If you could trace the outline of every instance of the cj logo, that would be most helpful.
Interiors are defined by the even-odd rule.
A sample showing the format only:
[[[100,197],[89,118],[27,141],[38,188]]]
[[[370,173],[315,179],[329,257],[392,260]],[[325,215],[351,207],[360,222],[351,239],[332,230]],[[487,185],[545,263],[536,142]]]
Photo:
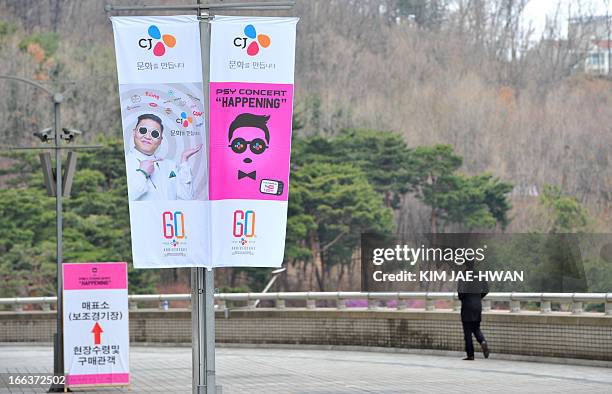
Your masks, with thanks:
[[[181,117],[177,119],[176,120],[177,123],[182,125],[185,128],[189,126],[193,121],[193,120],[192,116],[187,116],[189,115],[185,112],[181,112]]]
[[[260,49],[259,47],[267,48],[271,45],[271,40],[269,36],[264,34],[257,34],[254,26],[250,24],[244,28],[244,33],[247,37],[238,37],[234,38],[233,45],[239,48],[243,49],[247,48],[247,54],[250,56],[254,56],[258,54]],[[254,40],[247,47],[247,43],[249,39]]]
[[[139,39],[138,43],[139,47],[144,49],[149,50],[153,49],[153,54],[158,57],[160,57],[164,55],[166,51],[166,47],[173,48],[176,44],[176,38],[170,34],[166,34],[162,35],[158,27],[152,24],[148,29],[148,34],[151,38],[143,38]],[[163,40],[157,42],[153,45],[153,40],[159,40]]]
[[[163,226],[163,234],[166,239],[171,239],[175,237],[178,239],[182,239],[185,238],[185,234],[184,215],[182,211],[175,211],[174,213],[167,211],[162,214]]]
[[[245,237],[250,238],[255,236],[255,211],[251,210],[244,211],[242,210],[235,210],[233,217],[233,237]]]

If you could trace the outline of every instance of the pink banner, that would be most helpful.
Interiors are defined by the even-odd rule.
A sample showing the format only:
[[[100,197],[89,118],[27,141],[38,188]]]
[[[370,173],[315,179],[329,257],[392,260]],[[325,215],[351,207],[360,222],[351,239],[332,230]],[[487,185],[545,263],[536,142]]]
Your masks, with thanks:
[[[291,144],[293,84],[244,83],[240,82],[212,82],[210,86],[210,200],[235,199],[287,201]]]
[[[63,269],[63,282],[64,290],[81,290],[104,289],[127,289],[127,267],[126,263],[66,263],[62,265]]]

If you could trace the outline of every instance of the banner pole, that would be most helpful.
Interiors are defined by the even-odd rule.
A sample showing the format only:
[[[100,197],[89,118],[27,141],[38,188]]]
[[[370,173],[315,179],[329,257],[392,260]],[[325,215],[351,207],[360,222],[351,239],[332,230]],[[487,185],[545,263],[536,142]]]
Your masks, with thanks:
[[[57,297],[56,309],[57,313],[57,328],[55,336],[54,359],[54,374],[64,376],[64,371],[63,325],[63,280],[62,276],[63,252],[63,227],[62,204],[63,191],[62,188],[62,165],[61,142],[61,137],[62,131],[60,110],[63,97],[60,93],[53,94],[54,108],[55,155],[56,163],[56,233],[56,247]],[[64,384],[54,384],[50,387],[49,392],[57,392],[64,391]]]
[[[202,268],[204,276],[204,281],[206,290],[205,303],[205,334],[205,367],[206,369],[205,374],[206,394],[216,394],[216,379],[215,356],[215,322],[214,299],[214,269],[209,270]]]
[[[231,3],[203,4],[199,3],[194,5],[184,5],[180,4],[172,5],[142,5],[126,6],[106,4],[104,8],[107,13],[115,12],[136,11],[177,11],[220,10],[224,11],[231,10],[254,10],[258,11],[265,10],[290,10],[295,4],[295,0],[290,0],[286,1],[269,1],[259,2],[237,3]]]
[[[199,350],[200,346],[199,323],[200,299],[198,281],[199,272],[198,272],[199,268],[191,268],[191,305],[192,327],[192,394],[198,394],[199,390],[198,389],[200,381],[199,370],[200,372],[200,355]]]
[[[206,268],[199,267],[192,269],[192,327],[193,347],[192,351],[193,371],[192,389],[194,394],[216,394],[215,352],[215,322],[214,299],[214,269],[207,270]],[[202,62],[202,84],[206,140],[209,141],[209,74],[208,70],[210,62],[210,26],[209,21],[210,13],[204,12],[202,8],[198,8],[197,13],[200,23],[200,39]],[[210,148],[206,143],[208,158]],[[202,0],[197,0],[198,5],[202,5]]]

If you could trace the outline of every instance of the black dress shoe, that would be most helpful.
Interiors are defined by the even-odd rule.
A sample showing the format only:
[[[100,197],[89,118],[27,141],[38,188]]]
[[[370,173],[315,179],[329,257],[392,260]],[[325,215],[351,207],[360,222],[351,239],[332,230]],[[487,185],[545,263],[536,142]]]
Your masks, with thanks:
[[[474,359],[474,358],[472,355],[471,357],[467,357],[462,360],[464,360],[473,361]]]
[[[486,341],[484,341],[481,343],[481,347],[483,351],[483,353],[485,358],[489,358],[490,353],[488,345]]]

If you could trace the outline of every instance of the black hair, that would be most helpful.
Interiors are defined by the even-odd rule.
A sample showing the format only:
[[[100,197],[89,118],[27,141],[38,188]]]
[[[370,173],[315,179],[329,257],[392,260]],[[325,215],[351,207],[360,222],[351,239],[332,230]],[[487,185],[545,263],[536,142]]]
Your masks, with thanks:
[[[161,129],[160,132],[163,132],[164,127],[161,118],[153,114],[143,114],[139,116],[138,117],[136,126],[143,120],[147,119],[152,120],[156,122],[160,125]]]
[[[228,140],[231,141],[233,133],[237,129],[241,127],[253,127],[261,129],[265,134],[265,139],[268,144],[270,139],[269,131],[267,126],[267,122],[271,116],[267,115],[256,115],[248,113],[244,113],[237,116],[234,121],[230,124],[228,136]]]

